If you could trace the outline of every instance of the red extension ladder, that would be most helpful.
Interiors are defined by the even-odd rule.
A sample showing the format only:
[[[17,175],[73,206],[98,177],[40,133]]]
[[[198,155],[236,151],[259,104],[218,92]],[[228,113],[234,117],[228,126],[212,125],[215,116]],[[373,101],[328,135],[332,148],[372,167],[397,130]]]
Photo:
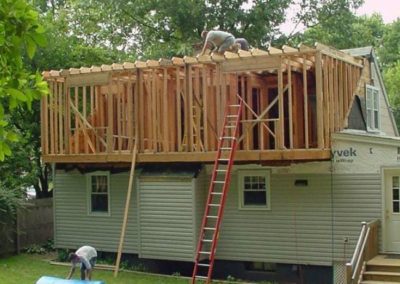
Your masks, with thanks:
[[[195,284],[197,280],[202,280],[209,284],[213,270],[214,261],[219,233],[220,225],[222,220],[226,196],[230,185],[231,175],[231,171],[238,138],[240,118],[242,110],[242,99],[239,104],[227,105],[221,136],[219,140],[217,155],[215,161],[211,179],[207,201],[199,238],[191,283]]]

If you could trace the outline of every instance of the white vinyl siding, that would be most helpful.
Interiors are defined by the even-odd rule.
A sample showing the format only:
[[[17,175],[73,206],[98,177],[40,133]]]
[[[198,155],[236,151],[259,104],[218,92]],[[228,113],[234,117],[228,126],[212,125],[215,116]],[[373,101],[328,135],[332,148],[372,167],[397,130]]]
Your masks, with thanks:
[[[321,265],[332,265],[332,261],[343,261],[344,257],[348,260],[354,250],[360,230],[362,221],[369,221],[379,218],[381,213],[380,178],[379,174],[350,174],[346,175],[312,174],[271,174],[271,210],[241,210],[237,208],[239,194],[237,184],[233,183],[229,192],[223,220],[217,252],[217,259],[245,261],[254,261],[284,263],[297,263]],[[307,180],[308,186],[295,186],[295,182],[300,179]],[[346,237],[350,240],[345,244],[342,240]]]
[[[151,177],[140,178],[139,183],[139,210],[140,248],[139,257],[143,258],[188,261],[192,261],[195,244],[195,228],[193,220],[195,209],[193,205],[194,183],[191,178],[182,179],[180,178],[160,178],[155,176]]]
[[[54,195],[53,199],[54,203],[54,216],[55,246],[58,248],[68,248],[72,249],[89,244],[94,247],[99,251],[115,252],[117,249],[121,231],[127,190],[129,177],[129,173],[110,174],[110,194],[112,197],[110,200],[110,216],[104,215],[87,215],[88,196],[86,186],[86,176],[76,171],[60,171],[56,172]],[[137,207],[137,190],[135,186],[133,189],[131,203],[129,210],[127,228],[124,245],[124,253],[137,253],[138,248]]]
[[[366,98],[367,120],[367,127],[369,131],[378,131],[380,128],[380,109],[379,102],[380,98],[379,93],[379,89],[375,87],[370,85],[366,85]]]

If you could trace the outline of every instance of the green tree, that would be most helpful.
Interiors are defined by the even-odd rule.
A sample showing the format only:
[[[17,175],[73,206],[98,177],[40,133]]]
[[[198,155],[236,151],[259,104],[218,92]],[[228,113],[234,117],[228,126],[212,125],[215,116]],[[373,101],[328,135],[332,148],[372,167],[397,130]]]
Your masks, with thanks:
[[[38,13],[34,11],[32,7],[23,0],[4,0],[0,2],[0,161],[4,160],[5,156],[11,155],[11,151],[10,144],[18,141],[18,135],[9,126],[12,113],[21,108],[31,109],[32,102],[43,95],[47,94],[47,85],[38,73],[35,74],[28,71],[25,67],[22,56],[25,51],[29,59],[33,57],[39,44],[41,46],[45,45],[44,28],[39,24],[38,17]]]
[[[124,52],[97,46],[86,46],[84,40],[69,32],[67,25],[67,16],[68,12],[63,1],[53,1],[51,5],[47,5],[43,6],[41,2],[38,2],[38,7],[42,12],[42,16],[41,21],[43,26],[46,26],[46,40],[51,44],[38,48],[35,56],[31,59],[25,57],[25,68],[32,71],[36,70],[56,70],[74,67],[108,64],[122,60],[127,57]],[[40,105],[38,101],[34,101],[30,110],[17,109],[10,114],[9,127],[19,134],[19,141],[15,142],[11,147],[13,155],[0,164],[0,185],[9,188],[26,188],[31,186],[35,188],[37,198],[51,197],[52,193],[49,182],[51,179],[51,169],[49,164],[42,163],[40,146]]]
[[[392,23],[387,25],[382,39],[382,45],[378,52],[380,62],[384,68],[393,66],[398,64],[400,57],[400,18]]]
[[[392,106],[393,112],[398,128],[400,127],[400,71],[400,61],[395,62],[397,63],[390,63],[391,66],[386,68],[386,69],[383,74],[386,88],[391,106]]]
[[[343,49],[368,46],[380,47],[385,29],[385,25],[381,15],[377,14],[373,14],[372,16],[364,16],[358,17],[351,13],[345,13],[341,15],[341,20],[335,21],[328,20],[322,21],[317,25],[306,30],[303,34],[299,35],[294,39],[296,43],[302,42],[312,46],[316,42],[320,42],[334,47],[339,49]]]

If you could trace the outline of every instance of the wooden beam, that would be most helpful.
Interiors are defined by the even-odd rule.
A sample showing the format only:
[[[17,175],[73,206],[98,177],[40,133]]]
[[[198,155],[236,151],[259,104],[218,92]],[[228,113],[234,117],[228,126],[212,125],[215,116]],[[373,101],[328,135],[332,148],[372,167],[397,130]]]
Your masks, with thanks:
[[[281,150],[246,151],[240,150],[236,151],[235,161],[239,161],[258,162],[262,161],[265,163],[269,161],[290,161],[295,160],[302,161],[325,160],[330,160],[331,156],[331,152],[330,149],[307,149],[309,150],[301,149],[285,149]],[[136,163],[160,163],[183,162],[203,162],[214,163],[216,152],[211,150],[210,152],[188,153],[183,152],[179,153],[138,153],[136,159]],[[130,163],[132,157],[130,151],[125,151],[120,155],[116,153],[95,155],[91,154],[59,155],[43,155],[43,161],[46,163],[97,163],[120,162]]]
[[[110,153],[114,151],[113,146],[113,135],[114,129],[113,125],[114,115],[113,106],[114,106],[113,102],[114,96],[113,98],[112,87],[112,82],[111,79],[107,88],[107,152]]]
[[[75,140],[74,151],[77,155],[79,152],[79,136],[78,117],[75,113],[75,129],[74,136]],[[76,108],[78,113],[80,113],[79,108],[79,87],[77,86],[75,86],[74,91],[74,99]]]
[[[281,49],[275,48],[271,46],[269,46],[268,51],[270,55],[277,54],[282,54],[283,51]]]
[[[163,91],[162,98],[163,116],[162,121],[163,119],[163,133],[164,143],[163,147],[165,152],[169,152],[169,131],[171,131],[168,126],[169,117],[168,108],[169,110],[168,101],[168,96],[169,98],[168,89],[168,75],[167,70],[165,67],[163,70]]]
[[[196,57],[184,56],[183,60],[185,64],[194,64],[198,63],[198,61]]]
[[[268,56],[269,54],[268,52],[260,49],[255,48],[250,50],[252,56]]]
[[[289,145],[290,149],[293,149],[293,105],[292,82],[292,78],[291,65],[289,65],[288,68],[287,79],[288,77],[288,102],[289,122],[289,127],[288,131],[289,139]]]
[[[309,130],[308,111],[308,81],[307,70],[305,65],[303,65],[303,70],[302,76],[303,74],[303,94],[304,114],[304,130],[305,144],[305,148],[308,149],[309,147]]]
[[[282,49],[284,54],[285,53],[298,53],[299,50],[296,48],[295,48],[285,45],[283,45]]]
[[[279,118],[277,130],[276,132],[277,142],[278,149],[283,149],[285,148],[284,143],[284,132],[285,134],[284,125],[284,100],[283,79],[283,74],[282,69],[278,69],[278,95],[279,101],[278,99]]]
[[[329,57],[325,55],[322,56],[323,60],[323,104],[324,108],[323,112],[324,122],[324,139],[327,146],[330,144],[330,131],[331,131],[329,127],[330,123],[330,114],[332,110],[330,105],[329,94]]]
[[[184,59],[182,58],[176,57],[174,57],[171,59],[173,64],[176,65],[181,66],[185,65]]]
[[[206,68],[204,65],[201,69],[202,87],[203,102],[202,107],[203,119],[203,123],[204,143],[204,151],[208,151],[208,119],[207,121],[208,115],[208,97],[207,99],[208,93],[207,91],[208,87],[208,81]]]
[[[251,71],[262,70],[260,71],[274,69],[279,69],[281,65],[281,61],[280,57],[266,57],[264,61],[257,57],[246,57],[248,58],[232,59],[228,60],[222,63],[222,72],[232,72]]]
[[[132,153],[131,166],[130,174],[129,179],[126,199],[125,202],[125,207],[124,214],[121,231],[120,239],[118,248],[117,257],[114,273],[114,277],[117,277],[119,269],[122,252],[125,236],[127,225],[129,212],[129,208],[131,203],[132,188],[134,183],[133,184],[135,170],[137,151],[137,139],[135,139],[134,148]]]
[[[316,79],[316,110],[317,116],[316,114],[317,120],[317,138],[318,148],[320,149],[324,149],[324,138],[323,133],[324,135],[323,129],[324,131],[323,116],[323,92],[322,71],[322,55],[319,51],[316,54],[316,75],[315,73]]]
[[[339,60],[346,62],[355,66],[362,68],[363,64],[362,66],[361,60],[357,59],[350,55],[342,51],[333,48],[322,44],[320,43],[315,43],[315,48],[324,54],[332,57]]]
[[[177,110],[176,114],[177,120],[176,119],[177,141],[177,151],[180,151],[182,146],[182,120],[181,113],[182,115],[181,94],[181,85],[180,72],[180,68],[178,67],[177,66],[175,70],[176,74],[176,102]]]

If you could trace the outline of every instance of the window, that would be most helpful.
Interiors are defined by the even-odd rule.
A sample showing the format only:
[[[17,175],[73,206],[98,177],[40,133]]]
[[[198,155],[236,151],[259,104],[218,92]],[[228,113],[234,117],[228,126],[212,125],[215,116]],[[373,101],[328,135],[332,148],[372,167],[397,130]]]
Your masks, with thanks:
[[[97,172],[93,173],[87,175],[88,193],[88,205],[90,214],[98,214],[96,213],[105,214],[103,213],[109,214],[110,211],[109,206],[110,202],[109,195],[109,172]]]
[[[399,181],[399,177],[397,176],[393,176],[392,179],[392,213],[400,213],[400,192]]]
[[[379,116],[379,89],[375,87],[370,85],[366,85],[366,98],[367,120],[367,129],[370,131],[374,131],[379,130],[380,119]]]
[[[270,201],[269,172],[256,170],[251,171],[248,170],[244,171],[239,171],[239,195],[240,193],[239,202],[240,202],[239,207],[242,209],[269,209],[270,205]]]

